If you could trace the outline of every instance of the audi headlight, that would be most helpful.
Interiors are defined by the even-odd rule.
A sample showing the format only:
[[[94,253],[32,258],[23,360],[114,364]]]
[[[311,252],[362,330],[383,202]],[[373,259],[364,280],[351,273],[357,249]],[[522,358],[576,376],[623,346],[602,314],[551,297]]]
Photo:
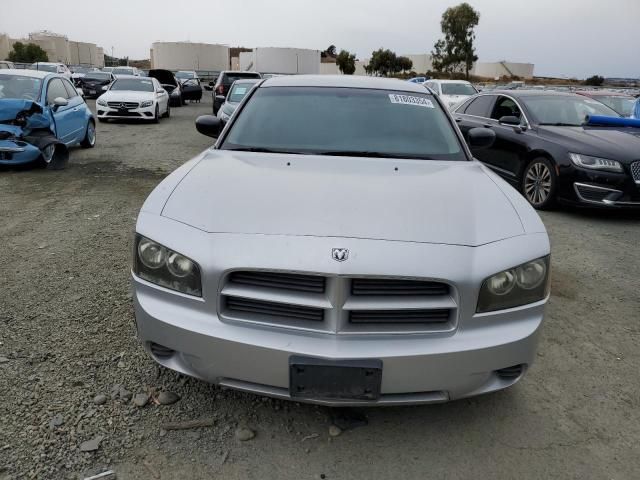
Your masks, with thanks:
[[[543,300],[549,294],[549,281],[550,257],[546,256],[498,273],[484,280],[480,292],[476,312],[480,313],[511,308]]]
[[[140,107],[142,108],[151,107],[153,105],[153,101],[151,100],[147,100],[149,101],[145,101],[141,102]]]
[[[106,106],[108,105],[106,100],[105,100],[101,98],[100,98],[97,100],[97,104],[102,106]]]
[[[140,235],[136,235],[134,258],[134,273],[141,278],[157,285],[190,295],[201,297],[202,293],[200,269],[194,261],[151,240]]]
[[[623,172],[623,169],[620,163],[614,160],[607,159],[581,154],[573,153],[569,153],[569,157],[574,165],[589,169],[616,172]]]

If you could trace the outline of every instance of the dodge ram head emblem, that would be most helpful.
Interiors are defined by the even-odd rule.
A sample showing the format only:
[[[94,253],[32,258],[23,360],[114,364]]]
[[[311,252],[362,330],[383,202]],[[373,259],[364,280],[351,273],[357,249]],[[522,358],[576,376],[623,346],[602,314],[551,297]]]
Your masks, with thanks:
[[[348,259],[349,254],[349,250],[344,248],[333,248],[332,251],[332,257],[335,261],[342,262]]]

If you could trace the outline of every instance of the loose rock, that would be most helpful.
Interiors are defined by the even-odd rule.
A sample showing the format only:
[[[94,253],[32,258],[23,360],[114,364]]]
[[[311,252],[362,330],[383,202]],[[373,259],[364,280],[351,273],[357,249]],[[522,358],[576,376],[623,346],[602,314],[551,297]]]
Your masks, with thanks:
[[[149,399],[148,395],[144,393],[137,393],[133,399],[133,403],[138,407],[144,407],[147,403]]]
[[[1,356],[0,357],[0,364],[8,363],[9,361],[9,359],[5,357]]]
[[[62,415],[60,414],[56,414],[50,421],[48,426],[52,429],[61,425],[64,424],[64,419]]]
[[[100,435],[98,435],[92,439],[84,442],[80,444],[80,450],[84,452],[93,451],[97,450],[99,447],[101,441],[103,440],[104,436]]]
[[[102,394],[99,394],[94,397],[93,402],[96,405],[103,405],[105,402],[106,404],[107,399],[106,395]]]
[[[235,434],[235,438],[240,441],[247,441],[253,439],[255,436],[255,432],[249,428],[241,427],[236,430]]]
[[[342,432],[342,431],[339,427],[335,425],[331,425],[329,428],[329,434],[331,437],[335,437],[339,436]]]
[[[180,398],[178,395],[172,392],[166,392],[164,391],[159,394],[157,399],[158,401],[161,405],[169,405],[174,403],[178,401]]]

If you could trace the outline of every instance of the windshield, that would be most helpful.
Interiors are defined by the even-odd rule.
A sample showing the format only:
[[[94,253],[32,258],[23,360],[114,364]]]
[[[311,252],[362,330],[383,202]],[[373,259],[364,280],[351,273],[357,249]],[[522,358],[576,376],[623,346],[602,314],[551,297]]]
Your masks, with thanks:
[[[35,63],[30,66],[30,69],[35,70],[50,72],[57,72],[57,67],[56,65],[44,64],[35,64]]]
[[[41,85],[41,79],[18,75],[0,75],[0,99],[23,99],[35,101],[39,97]]]
[[[115,91],[133,91],[152,92],[154,91],[153,82],[150,80],[145,79],[127,78],[122,78],[116,80],[111,86],[110,90]]]
[[[619,114],[625,117],[631,117],[636,99],[632,97],[620,96],[600,96],[600,95],[594,98],[608,106],[614,110]]]
[[[228,96],[228,101],[238,103],[242,100],[251,89],[255,83],[243,83],[238,84],[234,84]]]
[[[133,74],[134,72],[132,68],[114,68],[112,72],[114,74]]]
[[[175,75],[177,78],[182,79],[188,79],[195,78],[195,74],[192,72],[178,71]]]
[[[234,122],[221,148],[230,150],[271,151],[285,153],[450,160],[467,160],[466,156],[448,118],[430,94],[367,89],[320,87],[271,87],[259,89],[251,98]]]
[[[580,126],[583,124],[587,115],[598,115],[620,117],[615,111],[596,100],[576,95],[549,95],[522,96],[521,100],[530,112],[536,122],[541,125]]]
[[[469,84],[463,83],[442,83],[441,86],[443,95],[473,95],[477,93],[473,86]]]
[[[110,80],[111,76],[109,73],[97,72],[89,72],[85,77],[85,81],[92,80],[100,80],[98,81]]]

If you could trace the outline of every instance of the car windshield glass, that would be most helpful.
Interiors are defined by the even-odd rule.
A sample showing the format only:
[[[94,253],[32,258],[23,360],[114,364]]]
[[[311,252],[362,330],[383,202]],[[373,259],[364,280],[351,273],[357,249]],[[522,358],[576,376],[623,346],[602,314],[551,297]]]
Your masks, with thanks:
[[[596,99],[601,102],[608,106],[614,110],[621,115],[626,117],[630,117],[632,115],[634,106],[636,100],[632,97],[620,96],[597,96]]]
[[[325,155],[452,160],[467,160],[466,156],[456,135],[446,115],[430,93],[422,93],[369,89],[322,87],[270,87],[259,89],[251,98],[233,124],[221,148],[225,149]]]
[[[49,72],[57,72],[57,66],[55,65],[41,64],[32,64],[30,68],[30,69]]]
[[[128,74],[134,74],[133,69],[129,68],[116,68],[111,72],[114,74],[121,74],[119,75]]]
[[[115,81],[112,86],[110,90],[115,91],[122,91],[124,90],[131,91],[154,92],[153,81],[145,79],[126,78],[122,78]]]
[[[596,100],[576,95],[532,95],[530,96],[523,96],[521,99],[531,113],[535,121],[541,125],[574,126],[579,126],[583,124],[587,115],[599,115],[620,117],[615,111]]]
[[[254,78],[260,78],[260,75],[256,73],[252,73],[246,72],[248,73],[227,73],[225,76],[225,83],[226,83],[230,84],[239,79]]]
[[[16,75],[0,75],[0,99],[18,99],[37,100],[40,92],[41,84],[41,79],[26,76]]]
[[[84,79],[85,79],[85,81],[93,80],[97,80],[101,81],[108,80],[112,77],[109,73],[97,72],[91,72],[86,75]]]
[[[186,79],[195,78],[195,74],[191,72],[186,72],[178,71],[175,75],[177,78],[182,79]]]
[[[237,103],[241,101],[246,95],[250,91],[254,84],[252,83],[242,83],[240,84],[234,84],[233,87],[228,96],[228,101]]]
[[[443,95],[473,95],[477,93],[471,85],[463,83],[442,83],[441,86]]]

